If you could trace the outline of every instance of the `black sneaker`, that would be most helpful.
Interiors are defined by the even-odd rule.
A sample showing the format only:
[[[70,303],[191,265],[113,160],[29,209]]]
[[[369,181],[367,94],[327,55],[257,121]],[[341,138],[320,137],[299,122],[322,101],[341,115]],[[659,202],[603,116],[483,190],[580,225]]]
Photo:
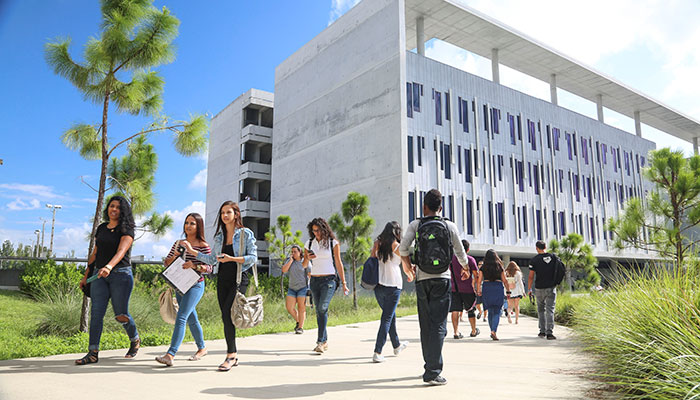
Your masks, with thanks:
[[[557,338],[552,334],[547,334],[546,337],[547,340],[554,340]]]
[[[434,386],[445,385],[447,382],[447,380],[441,376],[437,376],[437,377],[429,381],[424,381],[429,385]]]
[[[547,335],[546,334],[541,332],[538,334],[538,337],[543,338]]]

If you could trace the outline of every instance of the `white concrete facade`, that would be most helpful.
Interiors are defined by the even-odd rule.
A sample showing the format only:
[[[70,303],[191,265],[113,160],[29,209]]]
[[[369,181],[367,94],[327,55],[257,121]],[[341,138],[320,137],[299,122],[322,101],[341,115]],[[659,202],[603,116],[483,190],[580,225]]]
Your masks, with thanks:
[[[445,215],[455,221],[477,256],[492,247],[512,257],[530,257],[538,237],[547,240],[571,232],[579,232],[593,245],[596,256],[607,258],[648,258],[649,254],[631,251],[616,255],[609,247],[604,222],[617,215],[628,197],[644,195],[650,188],[640,173],[648,152],[655,147],[654,143],[556,105],[556,91],[561,74],[548,74],[553,102],[546,102],[406,50],[407,25],[422,26],[424,20],[405,9],[413,0],[364,0],[279,65],[275,70],[274,129],[243,123],[243,110],[250,104],[272,110],[273,95],[253,89],[237,99],[212,120],[207,197],[207,221],[210,226],[222,201],[252,194],[257,200],[242,201],[246,225],[257,229],[255,234],[261,239],[266,226],[280,214],[291,215],[293,228],[306,232],[306,223],[315,217],[330,218],[351,190],[370,196],[370,215],[376,220],[375,236],[388,221],[397,220],[404,226],[420,214],[422,193],[436,186],[445,196]],[[419,51],[426,37],[418,31],[410,38]],[[506,52],[493,48],[493,54],[512,59]],[[434,30],[435,15],[425,21]],[[417,109],[414,94],[416,89],[419,97]],[[467,156],[471,175],[467,179]],[[439,110],[434,93],[440,98]],[[471,209],[471,224],[466,218]]]

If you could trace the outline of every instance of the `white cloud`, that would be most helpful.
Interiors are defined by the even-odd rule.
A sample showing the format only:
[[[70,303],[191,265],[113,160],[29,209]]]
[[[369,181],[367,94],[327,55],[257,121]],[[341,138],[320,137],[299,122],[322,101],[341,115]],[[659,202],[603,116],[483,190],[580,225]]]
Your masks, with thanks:
[[[15,192],[19,192],[25,196],[28,194],[37,197],[48,199],[62,199],[66,198],[66,196],[54,193],[54,188],[49,186],[34,184],[28,184],[12,183],[10,184],[0,184],[0,193],[5,193],[8,191]]]
[[[207,175],[207,169],[205,168],[198,172],[191,181],[188,186],[188,188],[193,189],[205,189],[206,187]]]
[[[14,211],[32,210],[41,208],[41,202],[37,199],[32,199],[26,202],[18,198],[13,201],[7,204],[7,209]]]
[[[331,8],[328,25],[332,24],[332,23],[346,12],[357,4],[358,4],[360,0],[331,0]]]

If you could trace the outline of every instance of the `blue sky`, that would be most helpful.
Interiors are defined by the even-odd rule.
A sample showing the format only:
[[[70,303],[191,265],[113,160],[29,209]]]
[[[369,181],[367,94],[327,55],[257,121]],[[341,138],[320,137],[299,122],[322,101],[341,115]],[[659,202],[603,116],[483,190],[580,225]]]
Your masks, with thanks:
[[[61,256],[72,250],[84,256],[90,217],[94,211],[96,195],[85,183],[97,186],[99,161],[86,161],[63,146],[59,139],[62,131],[75,122],[99,123],[101,108],[85,102],[78,92],[65,80],[53,74],[43,59],[43,44],[51,38],[71,36],[73,42],[71,53],[78,59],[88,38],[98,33],[100,20],[98,1],[81,0],[0,0],[0,108],[3,118],[0,176],[0,241],[31,243],[35,240],[34,229],[41,229],[41,218],[48,219],[45,242],[48,247],[51,214],[45,203],[61,204],[64,208],[57,212],[55,251]],[[696,22],[700,16],[700,4],[693,0],[629,0],[574,2],[547,0],[528,2],[509,0],[463,0],[467,4],[541,41],[696,119],[700,117],[700,30]],[[157,0],[156,7],[167,6],[181,22],[176,62],[157,69],[165,79],[164,112],[172,117],[186,119],[190,113],[217,113],[249,87],[274,91],[274,67],[355,4],[356,0],[244,1],[213,1],[201,3],[181,0]],[[159,169],[156,175],[157,211],[172,214],[176,229],[160,240],[147,236],[136,242],[133,253],[159,258],[176,237],[186,212],[204,210],[206,157],[183,158],[172,149],[169,136],[165,134],[150,138],[159,155]],[[490,62],[438,40],[429,44],[426,55],[490,79]],[[504,68],[501,72],[501,83],[545,99],[550,95],[548,85]],[[148,124],[148,119],[110,114],[110,137],[120,139]],[[560,91],[560,104],[595,118],[595,105]],[[644,137],[691,152],[689,144],[665,137],[644,126]],[[632,132],[633,126],[631,119],[606,111],[606,122]]]

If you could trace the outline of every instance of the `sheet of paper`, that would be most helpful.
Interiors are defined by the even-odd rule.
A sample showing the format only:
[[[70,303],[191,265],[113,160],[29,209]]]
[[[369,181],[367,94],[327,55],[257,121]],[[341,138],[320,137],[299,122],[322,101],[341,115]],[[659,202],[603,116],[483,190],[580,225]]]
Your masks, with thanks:
[[[182,267],[185,262],[181,257],[177,257],[171,264],[162,274],[174,287],[182,293],[186,293],[201,277],[192,269],[183,269]]]

